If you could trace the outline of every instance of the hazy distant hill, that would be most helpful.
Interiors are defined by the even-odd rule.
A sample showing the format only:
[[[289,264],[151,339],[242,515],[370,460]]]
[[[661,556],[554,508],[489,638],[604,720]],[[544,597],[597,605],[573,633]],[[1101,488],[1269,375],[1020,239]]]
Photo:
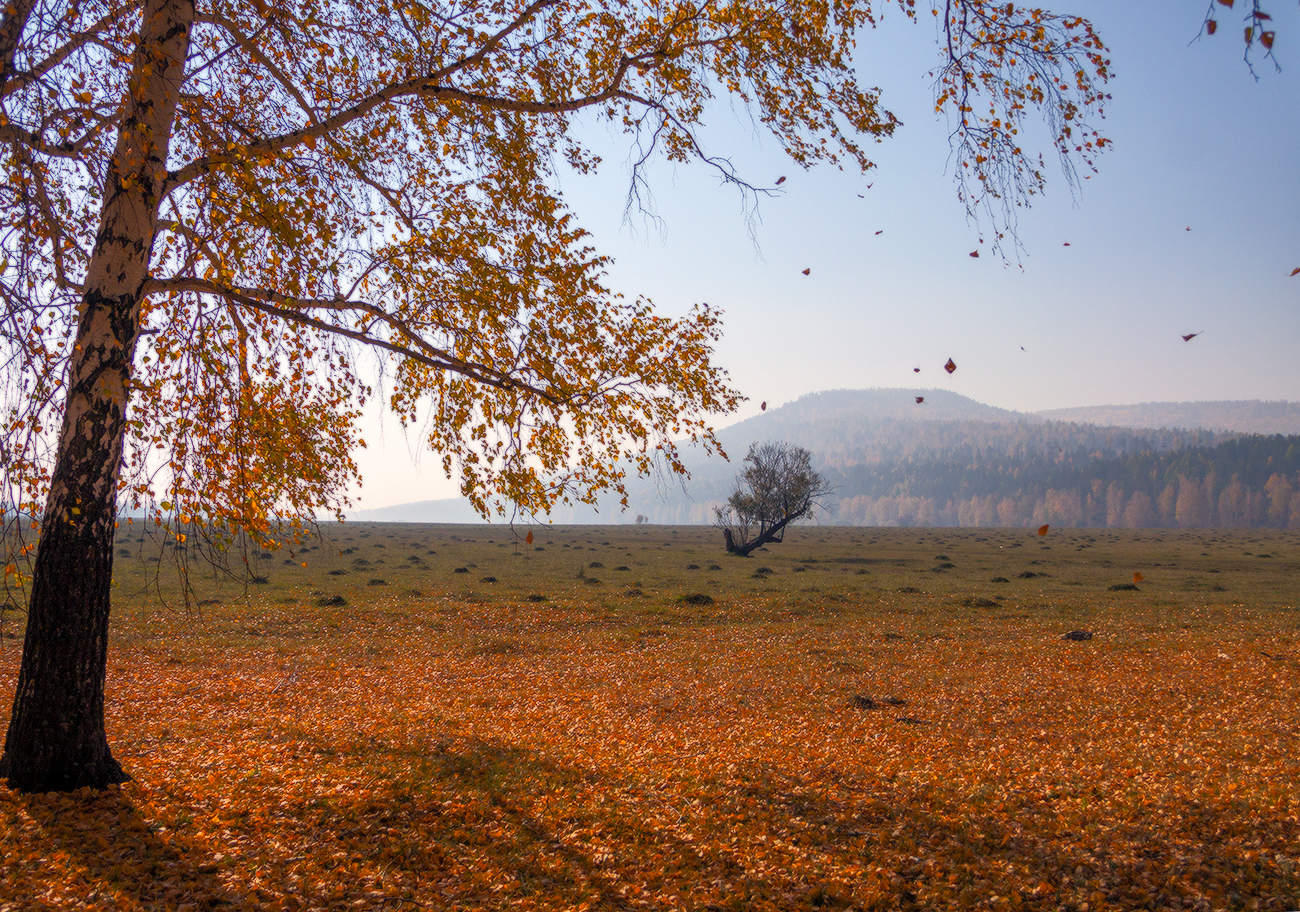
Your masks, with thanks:
[[[987,405],[947,390],[884,388],[885,389],[834,390],[811,393],[789,403],[728,427],[724,433],[751,437],[750,428],[761,426],[763,435],[796,433],[808,428],[822,426],[829,422],[848,424],[889,420],[923,423],[938,421],[976,421],[1009,422],[1041,420],[1033,415]],[[924,403],[916,404],[916,396],[924,397]]]
[[[1050,410],[1034,413],[1040,417],[1053,420],[1132,428],[1197,428],[1244,433],[1300,435],[1300,403],[1280,401],[1245,400],[1209,402],[1155,402],[1130,405],[1108,405]]]
[[[658,523],[704,523],[711,520],[712,506],[726,498],[750,442],[780,439],[808,448],[837,491],[822,521],[855,524],[1007,525],[1046,522],[1074,525],[1277,525],[1300,524],[1300,437],[1266,437],[1203,429],[1122,427],[1056,420],[987,406],[956,394],[938,390],[878,389],[815,393],[723,429],[718,435],[733,461],[687,453],[692,480],[650,479],[629,482],[629,508],[623,512],[612,496],[595,507],[560,508],[549,517],[556,523],[632,522],[639,513]],[[359,512],[357,520],[472,522],[476,517],[461,500],[451,499]],[[1190,404],[1188,415],[1248,414],[1239,403]],[[1277,417],[1300,407],[1289,403],[1248,403],[1267,407]],[[1149,414],[1173,414],[1177,404],[1151,404]]]
[[[627,522],[641,512],[655,522],[672,523],[707,522],[711,514],[710,504],[728,496],[737,468],[751,442],[780,439],[806,447],[826,462],[898,459],[920,451],[930,452],[971,436],[956,425],[973,422],[1043,425],[1040,418],[982,404],[949,391],[920,389],[825,390],[724,428],[718,436],[732,461],[704,458],[699,452],[687,452],[686,458],[692,477],[686,490],[676,478],[635,479],[629,483],[630,508],[623,512],[612,496],[595,507],[560,507],[550,518],[558,523]],[[478,518],[462,499],[450,498],[358,511],[351,518],[364,521],[473,522]],[[925,396],[923,405],[915,403],[915,396]]]
[[[624,522],[642,512],[657,522],[703,522],[708,514],[704,507],[692,509],[696,499],[704,503],[727,496],[738,463],[754,440],[787,440],[819,454],[852,454],[852,460],[896,458],[916,449],[930,450],[944,447],[952,424],[961,421],[1042,423],[1033,416],[993,407],[947,391],[918,389],[867,389],[817,392],[722,429],[718,436],[733,461],[706,460],[697,453],[686,453],[691,472],[690,496],[684,496],[680,483],[674,479],[641,479],[629,483],[635,495],[625,517],[613,500],[599,508],[560,508],[551,518],[557,522]],[[350,517],[359,521],[428,522],[471,522],[479,519],[465,501],[451,497],[358,511]],[[905,422],[907,432],[882,431],[882,426]],[[926,402],[918,407],[914,399],[924,395]]]
[[[356,511],[348,516],[350,520],[370,522],[380,522],[423,523],[427,522],[446,523],[482,523],[482,519],[466,500],[459,498],[448,498],[410,502],[388,507]]]

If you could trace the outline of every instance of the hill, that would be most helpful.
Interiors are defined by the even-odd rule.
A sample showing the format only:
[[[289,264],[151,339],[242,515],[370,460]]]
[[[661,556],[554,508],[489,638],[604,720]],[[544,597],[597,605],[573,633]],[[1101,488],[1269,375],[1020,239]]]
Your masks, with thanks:
[[[1300,434],[1300,403],[1280,401],[1243,400],[1207,402],[1152,402],[1127,405],[1108,405],[1048,410],[1035,413],[1038,417],[1051,420],[1130,428],[1198,428],[1221,431],[1257,434]]]
[[[714,506],[729,494],[741,460],[752,442],[782,439],[809,449],[837,492],[823,521],[836,523],[902,525],[1008,525],[1048,522],[1070,525],[1183,526],[1300,524],[1300,437],[1246,435],[1222,430],[1104,426],[1000,409],[942,390],[878,389],[819,392],[725,428],[718,434],[732,461],[688,453],[689,483],[665,477],[632,480],[626,512],[612,496],[593,507],[560,507],[549,518],[555,523],[630,522],[640,514],[657,523],[708,523]],[[449,499],[360,512],[353,518],[376,521],[474,522],[476,517],[461,500]],[[1236,403],[1193,403],[1183,412],[1189,420],[1203,421],[1241,409]],[[1284,417],[1296,404],[1268,402],[1253,420]],[[1146,405],[1148,415],[1176,415],[1178,403]]]

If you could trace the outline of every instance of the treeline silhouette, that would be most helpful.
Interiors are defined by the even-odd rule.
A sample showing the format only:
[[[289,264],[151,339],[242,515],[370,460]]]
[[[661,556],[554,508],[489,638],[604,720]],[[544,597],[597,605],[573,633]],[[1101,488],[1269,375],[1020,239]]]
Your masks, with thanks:
[[[836,523],[872,525],[1015,525],[1044,522],[1071,526],[1204,528],[1213,526],[1300,528],[1300,436],[1240,436],[1205,446],[1179,446],[1187,432],[1126,432],[1054,423],[1055,453],[1030,425],[1019,433],[953,446],[942,452],[853,464],[826,462],[838,496],[827,518]],[[1075,445],[1068,445],[1068,428],[1080,428]]]
[[[753,442],[783,441],[808,449],[835,489],[818,521],[853,525],[1055,525],[1127,527],[1300,527],[1300,436],[1261,436],[1221,430],[1106,426],[1049,419],[987,406],[947,390],[825,390],[724,428],[719,436],[733,461],[685,453],[691,478],[684,483],[663,472],[648,479],[629,478],[627,510],[613,493],[602,497],[595,507],[571,504],[558,507],[549,518],[555,523],[630,522],[640,513],[654,523],[709,523],[732,490],[741,460]],[[1267,418],[1285,432],[1295,425],[1297,403],[1155,403],[1106,409],[1144,412],[1158,406],[1178,419],[1219,419],[1235,407],[1257,422]],[[463,522],[474,518],[462,501],[452,500],[407,505],[369,518]]]

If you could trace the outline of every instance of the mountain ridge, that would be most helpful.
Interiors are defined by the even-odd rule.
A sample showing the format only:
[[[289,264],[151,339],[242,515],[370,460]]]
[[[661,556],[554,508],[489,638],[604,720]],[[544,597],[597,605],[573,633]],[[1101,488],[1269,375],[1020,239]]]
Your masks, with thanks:
[[[1300,404],[1283,400],[1215,400],[1190,402],[1148,402],[1123,405],[1106,405],[1044,410],[1032,413],[1043,418],[1116,427],[1143,428],[1197,428],[1244,433],[1300,435]]]
[[[1130,409],[1129,418],[1206,415],[1205,422],[1220,424],[1231,412],[1248,416],[1257,428],[1270,415],[1280,428],[1300,427],[1300,403],[1271,402],[1266,409],[1245,408],[1241,402],[1157,403],[1029,413],[997,408],[944,389],[879,388],[818,391],[720,429],[717,435],[732,461],[687,454],[692,479],[681,487],[639,478],[629,482],[629,510],[621,511],[615,498],[606,497],[595,507],[559,507],[549,519],[560,523],[627,522],[641,514],[656,522],[700,523],[709,521],[711,505],[725,498],[750,442],[780,438],[811,450],[821,469],[837,479],[843,489],[836,522],[880,516],[880,498],[947,503],[931,481],[936,478],[950,479],[962,498],[1007,497],[1008,477],[1036,477],[1035,502],[1047,500],[1046,478],[1080,486],[1088,471],[1128,479],[1136,460],[1147,459],[1143,472],[1169,472],[1176,452],[1202,453],[1177,465],[1195,465],[1204,472],[1204,451],[1244,433],[1236,430],[1108,425],[1057,418],[1064,411],[1090,417],[1112,409]],[[412,502],[358,511],[351,517],[356,520],[407,522],[481,522],[461,498]],[[917,516],[958,517],[957,509],[921,507]],[[1018,511],[1028,514],[1039,508],[1025,500]],[[1252,459],[1230,449],[1230,459]],[[1155,502],[1162,490],[1143,493]]]

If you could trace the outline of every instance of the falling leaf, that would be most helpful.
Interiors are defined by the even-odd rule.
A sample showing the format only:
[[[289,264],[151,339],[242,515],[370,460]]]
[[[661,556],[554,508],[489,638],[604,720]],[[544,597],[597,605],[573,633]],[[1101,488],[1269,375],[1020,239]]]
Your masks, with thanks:
[[[972,250],[969,254],[970,257],[975,258],[979,258],[980,254],[977,248],[976,250]]]
[[[760,409],[761,411],[765,411],[767,407],[767,405],[766,400],[762,401],[760,405]]]
[[[783,175],[778,178],[775,183],[776,186],[779,186],[785,182],[787,178]]]
[[[1200,331],[1184,334],[1181,337],[1184,342],[1190,341],[1203,333]]]
[[[534,534],[530,529],[525,536],[525,543],[531,544],[534,540]]]
[[[1042,536],[1046,536],[1049,530],[1050,526],[1049,524],[1044,524],[1037,528],[1037,535]]]
[[[880,229],[880,230],[875,231],[875,235],[878,236],[882,234],[883,234],[884,229]]]
[[[916,396],[915,399],[916,404],[923,404],[925,400],[925,396]]]
[[[1300,267],[1295,267],[1288,275],[1292,277],[1300,275]]]
[[[805,268],[801,271],[804,276],[806,276],[810,275],[811,269],[810,267],[806,268]]]
[[[921,368],[919,367],[914,367],[913,370],[914,373],[919,373],[921,372]]]
[[[1068,247],[1072,244],[1068,241],[1064,242],[1063,241],[1063,246]]]
[[[955,361],[950,357],[944,365],[944,369],[950,374],[954,373],[957,368]]]
[[[1185,229],[1185,231],[1189,232],[1192,230],[1190,226],[1186,226]]]
[[[1144,579],[1144,575],[1139,571],[1135,571],[1132,576],[1132,581],[1135,583],[1141,583]]]

